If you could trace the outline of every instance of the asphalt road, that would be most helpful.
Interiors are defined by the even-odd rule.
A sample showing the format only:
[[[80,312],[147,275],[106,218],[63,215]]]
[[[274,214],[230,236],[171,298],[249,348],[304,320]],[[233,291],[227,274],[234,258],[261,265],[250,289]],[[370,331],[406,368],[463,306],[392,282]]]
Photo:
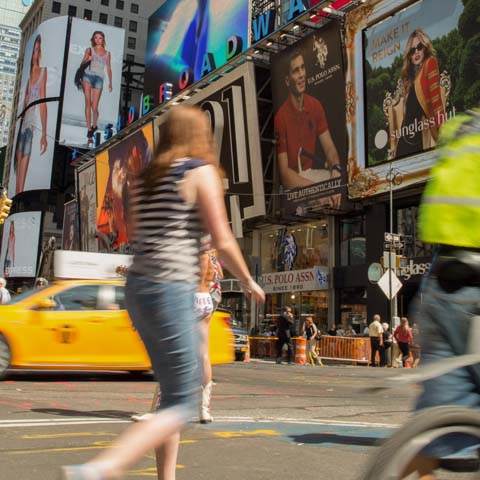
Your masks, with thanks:
[[[369,456],[375,453],[377,442],[386,437],[408,417],[417,387],[388,390],[376,393],[364,389],[380,383],[382,378],[396,373],[396,369],[381,369],[347,366],[316,367],[296,365],[276,365],[269,362],[253,361],[215,367],[212,410],[216,421],[205,426],[193,421],[190,428],[183,433],[178,463],[177,480],[205,479],[214,480],[314,478],[355,479],[365,466]],[[54,373],[18,372],[1,383],[0,408],[0,456],[2,480],[30,480],[57,479],[59,465],[83,462],[105,447],[128,425],[131,413],[146,411],[150,406],[154,383],[149,375],[135,377],[120,373]],[[156,478],[153,451],[128,473],[127,479]]]

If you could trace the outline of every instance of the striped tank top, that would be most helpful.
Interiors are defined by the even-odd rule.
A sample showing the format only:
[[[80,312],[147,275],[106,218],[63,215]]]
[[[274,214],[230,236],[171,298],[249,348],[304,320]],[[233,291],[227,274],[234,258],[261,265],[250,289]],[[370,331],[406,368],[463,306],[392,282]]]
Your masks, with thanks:
[[[196,204],[188,204],[182,197],[179,191],[179,182],[183,179],[186,172],[206,164],[203,160],[184,158],[175,160],[164,177],[159,178],[151,192],[147,194],[140,179],[132,191],[131,211],[136,221],[134,237],[134,259],[129,271],[159,282],[175,282],[198,283],[199,275],[199,261],[201,229],[201,222]]]

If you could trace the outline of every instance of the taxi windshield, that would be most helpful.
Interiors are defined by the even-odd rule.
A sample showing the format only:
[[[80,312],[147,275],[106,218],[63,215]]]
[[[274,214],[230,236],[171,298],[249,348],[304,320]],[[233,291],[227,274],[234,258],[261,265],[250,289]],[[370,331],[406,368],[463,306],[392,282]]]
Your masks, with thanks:
[[[37,293],[47,288],[47,285],[42,287],[29,289],[17,295],[13,296],[12,295],[11,301],[7,304],[10,305],[15,304],[26,299],[32,295]]]

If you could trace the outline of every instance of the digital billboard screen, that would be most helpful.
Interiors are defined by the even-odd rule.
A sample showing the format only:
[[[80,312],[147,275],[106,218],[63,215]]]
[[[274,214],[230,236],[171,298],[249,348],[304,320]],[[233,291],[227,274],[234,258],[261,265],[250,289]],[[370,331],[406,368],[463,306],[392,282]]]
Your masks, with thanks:
[[[11,215],[5,222],[3,231],[2,248],[0,259],[0,267],[2,274],[5,278],[20,277],[34,278],[36,274],[42,213],[40,212],[22,212]]]
[[[145,84],[145,92],[151,95],[160,103],[164,100],[159,90],[164,83],[171,83],[173,96],[177,93],[217,68],[225,64],[228,60],[248,47],[249,19],[249,0],[231,0],[227,2],[223,0],[167,0],[149,19],[146,59]]]
[[[78,172],[78,190],[79,208],[80,246],[82,250],[92,252],[98,252],[98,244],[96,236],[96,210],[97,206],[96,183],[96,167],[94,162]]]
[[[80,19],[73,17],[71,25],[70,40],[68,52],[68,62],[66,71],[63,109],[61,123],[60,144],[85,148],[93,147],[93,136],[95,132],[100,132],[100,144],[103,140],[105,127],[110,126],[114,134],[118,119],[121,88],[125,30],[119,28]],[[83,75],[76,75],[81,65],[85,67]]]

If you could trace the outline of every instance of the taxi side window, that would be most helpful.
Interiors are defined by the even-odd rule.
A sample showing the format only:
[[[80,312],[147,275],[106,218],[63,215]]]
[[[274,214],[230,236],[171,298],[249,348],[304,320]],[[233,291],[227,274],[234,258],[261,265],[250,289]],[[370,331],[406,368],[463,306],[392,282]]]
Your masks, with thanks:
[[[117,305],[118,305],[120,310],[124,310],[126,309],[125,300],[125,287],[123,286],[116,286],[115,289],[115,301]]]
[[[57,310],[74,311],[97,310],[97,302],[99,287],[98,285],[84,285],[82,286],[74,287],[68,290],[62,292],[55,295],[55,299],[58,305]]]

